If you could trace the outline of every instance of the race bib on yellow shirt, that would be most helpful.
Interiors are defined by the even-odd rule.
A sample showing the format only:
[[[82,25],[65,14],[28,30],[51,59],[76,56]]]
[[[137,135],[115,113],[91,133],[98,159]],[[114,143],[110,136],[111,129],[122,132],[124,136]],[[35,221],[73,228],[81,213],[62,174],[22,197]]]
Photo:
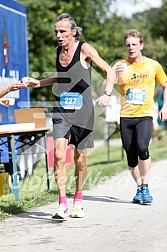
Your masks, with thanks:
[[[132,88],[129,88],[126,93],[126,102],[134,104],[143,104],[145,99],[145,92],[146,94],[145,90],[141,90]]]
[[[82,108],[83,104],[83,97],[80,93],[76,92],[62,92],[60,96],[60,106],[64,108],[65,109],[74,109],[78,110]]]

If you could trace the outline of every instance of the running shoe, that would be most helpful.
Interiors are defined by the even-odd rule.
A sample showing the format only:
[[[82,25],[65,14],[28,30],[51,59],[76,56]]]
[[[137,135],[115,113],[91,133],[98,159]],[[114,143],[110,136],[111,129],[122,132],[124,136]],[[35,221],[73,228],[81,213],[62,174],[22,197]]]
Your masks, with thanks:
[[[55,214],[55,215],[52,216],[52,219],[62,219],[62,220],[67,218],[69,215],[69,209],[66,207],[68,206],[66,206],[62,203],[60,203],[58,209]]]
[[[133,203],[138,203],[142,204],[143,202],[143,196],[142,187],[139,187],[137,190],[136,194],[133,199]]]
[[[154,202],[153,201],[153,198],[150,194],[148,187],[144,187],[142,188],[143,198],[143,204],[150,203]]]
[[[83,203],[79,200],[75,200],[73,206],[72,212],[70,216],[70,217],[75,218],[83,218],[84,216],[84,210],[82,204]]]

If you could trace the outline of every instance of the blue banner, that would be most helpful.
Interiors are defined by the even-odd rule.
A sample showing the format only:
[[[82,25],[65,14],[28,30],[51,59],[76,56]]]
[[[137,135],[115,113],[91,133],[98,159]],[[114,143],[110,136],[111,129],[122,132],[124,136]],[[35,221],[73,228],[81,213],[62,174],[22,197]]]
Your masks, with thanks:
[[[22,4],[12,0],[0,0],[0,88],[1,88],[11,83],[17,82],[23,77],[28,75],[28,52],[27,29],[27,8]],[[14,113],[13,111],[18,108],[29,107],[30,98],[30,94],[29,89],[25,88],[25,89],[13,92],[8,93],[5,97],[10,97],[15,99],[15,105],[10,107],[5,107],[0,104],[0,124],[8,124],[15,123]]]

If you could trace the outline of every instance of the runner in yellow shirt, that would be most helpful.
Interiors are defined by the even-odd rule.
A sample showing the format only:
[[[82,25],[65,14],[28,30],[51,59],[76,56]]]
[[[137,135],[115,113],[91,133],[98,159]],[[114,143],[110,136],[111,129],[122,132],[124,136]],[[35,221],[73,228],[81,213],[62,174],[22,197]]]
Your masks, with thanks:
[[[162,121],[167,120],[167,77],[161,65],[156,61],[142,55],[142,50],[144,46],[143,37],[139,31],[133,29],[126,32],[124,38],[124,42],[128,56],[127,58],[116,63],[113,67],[115,69],[117,76],[117,81],[119,84],[121,97],[120,128],[123,146],[126,152],[128,165],[130,171],[137,185],[137,192],[133,199],[133,203],[139,203],[143,204],[148,203],[152,203],[153,198],[150,194],[148,186],[149,174],[151,166],[151,160],[149,152],[149,143],[152,136],[153,118],[153,104],[155,84],[157,81],[163,88],[164,103],[159,115]]]

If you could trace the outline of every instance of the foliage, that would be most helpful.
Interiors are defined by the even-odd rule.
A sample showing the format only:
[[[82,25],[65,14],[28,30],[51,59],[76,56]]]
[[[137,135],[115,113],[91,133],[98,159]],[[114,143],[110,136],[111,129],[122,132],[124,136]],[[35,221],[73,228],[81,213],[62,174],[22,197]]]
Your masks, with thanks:
[[[31,0],[21,0],[20,2],[26,5],[28,10],[28,31],[29,53],[29,64],[30,74],[36,77],[42,78],[44,72],[53,73],[55,70],[55,60],[54,49],[56,45],[56,41],[53,28],[55,19],[57,16],[64,12],[68,12],[75,17],[76,23],[84,30],[83,40],[93,41],[92,42],[96,41],[96,35],[100,32],[99,30],[100,24],[105,18],[106,13],[108,9],[110,1],[108,0],[88,0],[66,1],[58,0],[60,1],[48,0],[35,1]],[[39,90],[35,89],[31,90],[31,96],[32,100],[37,100],[44,96],[48,100],[53,100],[52,88],[45,87]],[[94,24],[92,27],[92,19]]]
[[[165,25],[167,17],[167,0],[163,0],[162,3],[163,3],[161,8],[157,9],[153,9],[152,12],[148,13],[150,17],[151,16],[152,17],[150,21],[151,25],[150,26],[150,30],[153,41],[158,41],[155,46],[154,57],[155,57],[161,62],[166,72],[167,70],[167,61],[166,57],[167,51],[167,31]],[[155,54],[156,51],[156,56]]]
[[[133,24],[132,28],[136,27],[135,28],[141,31],[144,37],[144,41],[145,45],[143,52],[146,56],[154,59],[160,62],[164,68],[164,70],[167,70],[166,65],[166,61],[167,45],[166,40],[167,42],[167,35],[166,35],[162,32],[164,25],[160,20],[162,15],[163,5],[160,9],[154,8],[148,11],[146,11],[142,13],[135,14],[130,21],[130,24]]]

